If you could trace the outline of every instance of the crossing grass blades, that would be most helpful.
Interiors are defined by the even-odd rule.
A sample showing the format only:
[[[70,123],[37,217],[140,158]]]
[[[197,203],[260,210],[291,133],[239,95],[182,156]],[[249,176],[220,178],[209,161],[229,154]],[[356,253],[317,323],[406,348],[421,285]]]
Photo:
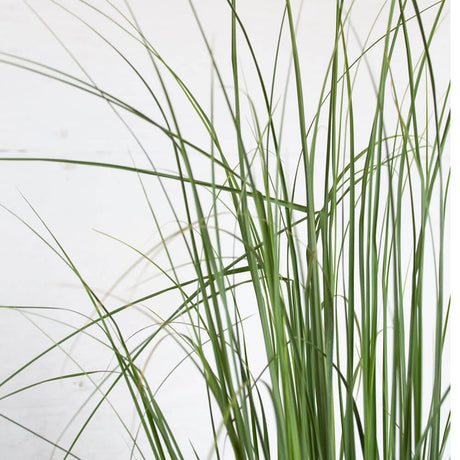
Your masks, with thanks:
[[[178,75],[142,31],[133,7],[127,0],[118,7],[107,0],[105,11],[83,0],[77,3],[91,14],[108,20],[148,55],[152,71],[147,76],[102,33],[63,3],[61,7],[95,34],[144,87],[159,116],[153,116],[98,86],[82,65],[86,78],[79,78],[50,65],[2,52],[0,62],[93,95],[114,110],[133,137],[125,117],[136,117],[168,140],[176,170],[165,172],[138,138],[138,146],[151,166],[147,168],[67,158],[3,157],[1,162],[46,162],[122,171],[139,177],[141,185],[157,180],[176,220],[176,239],[181,240],[188,259],[188,278],[183,276],[147,186],[144,193],[165,258],[160,263],[146,251],[130,248],[166,281],[157,291],[113,309],[88,283],[43,218],[41,231],[16,216],[72,270],[94,308],[94,317],[20,366],[0,383],[0,389],[73,339],[101,327],[116,363],[108,370],[83,369],[71,375],[57,375],[1,395],[2,401],[62,379],[104,377],[88,403],[92,409],[68,446],[20,425],[53,446],[56,455],[78,458],[79,438],[92,427],[90,421],[119,385],[128,389],[140,428],[130,434],[133,457],[164,459],[208,458],[265,459],[440,459],[447,450],[450,428],[449,385],[442,371],[450,302],[445,275],[445,226],[450,172],[445,152],[450,127],[449,86],[442,88],[431,49],[447,11],[445,0],[427,4],[411,0],[388,0],[376,14],[384,27],[378,38],[365,42],[360,53],[352,45],[353,2],[336,1],[329,62],[320,91],[307,101],[305,83],[309,68],[299,49],[311,45],[298,42],[298,32],[312,3],[305,3],[302,17],[298,2],[283,1],[272,68],[268,73],[260,63],[238,1],[222,1],[226,6],[230,74],[222,72],[195,4],[188,3],[208,54],[212,74],[208,97],[195,95],[187,85],[187,75]],[[209,452],[198,452],[170,424],[143,367],[164,332],[184,349],[184,359],[192,362],[203,381],[209,408]],[[140,342],[132,346],[119,321],[122,312],[172,294],[178,301],[171,316],[162,319]],[[198,142],[187,137],[175,102],[176,93],[186,100],[206,134]],[[254,372],[250,335],[259,333],[264,352],[264,365]],[[221,139],[222,117],[217,117],[217,99],[227,114],[225,130],[234,138],[230,147]],[[286,138],[299,142],[294,169],[287,166]],[[374,93],[362,95],[357,80],[364,73],[372,83]],[[372,115],[367,124],[360,122],[363,96]],[[44,306],[2,306],[6,309],[45,312]],[[435,290],[435,301],[425,306],[426,289]],[[422,379],[425,365],[431,370],[431,379]],[[398,75],[393,73],[395,55],[399,60]],[[251,74],[251,87],[246,87],[245,75]],[[435,342],[428,354],[424,342]],[[297,120],[287,127],[285,116]]]

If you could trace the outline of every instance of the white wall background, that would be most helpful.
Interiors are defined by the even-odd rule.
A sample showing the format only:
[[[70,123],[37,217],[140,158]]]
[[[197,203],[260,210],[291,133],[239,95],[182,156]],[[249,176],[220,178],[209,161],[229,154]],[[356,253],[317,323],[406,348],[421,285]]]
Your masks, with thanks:
[[[138,256],[129,249],[93,230],[106,232],[142,250],[153,247],[158,240],[138,179],[132,174],[101,169],[41,163],[0,163],[0,203],[21,216],[42,234],[47,234],[22,196],[26,197],[62,243],[89,284],[102,296]],[[0,64],[0,155],[74,158],[142,166],[148,165],[137,144],[108,105],[92,96],[17,68]],[[35,235],[13,216],[0,208],[0,304],[5,305],[33,305],[70,307],[80,313],[54,312],[53,319],[81,326],[86,320],[78,314],[93,315],[92,308],[74,275]],[[175,0],[166,2],[133,0],[132,4],[149,39],[206,105],[209,101],[210,62],[186,0]],[[150,113],[155,113],[151,100],[132,72],[109,47],[83,25],[50,1],[39,0],[28,2],[82,64],[100,86]],[[76,412],[95,389],[87,378],[50,383],[0,402],[0,412],[51,439],[67,445],[89,412]],[[0,0],[0,50],[52,65],[79,76],[85,76],[38,17],[25,3],[14,0]],[[4,378],[40,351],[71,330],[68,326],[36,316],[2,309],[0,313],[0,379]],[[183,365],[159,395],[171,424],[183,432],[185,441],[190,438],[204,458],[209,450],[207,411],[200,381],[190,365]],[[335,1],[305,1],[299,37],[306,84],[306,98],[313,102],[307,109],[310,116],[314,113],[321,83],[331,50]],[[77,366],[64,352],[84,368],[105,369],[111,362],[111,354],[93,340],[83,337],[28,370],[8,388],[12,389],[62,373],[74,372]],[[130,440],[109,405],[105,405],[82,437],[75,452],[83,459],[129,459]],[[268,72],[272,63],[282,2],[277,0],[239,2],[264,70]],[[224,1],[201,0],[195,4],[229,83],[229,15]],[[51,446],[11,423],[0,419],[0,458],[21,460],[50,458]],[[149,126],[126,115],[126,120],[140,138],[159,169],[173,169],[167,140]],[[141,47],[107,22],[91,14],[86,16],[138,65],[144,74],[152,76],[152,71]],[[156,279],[140,269],[116,289],[110,301],[112,307],[151,291]],[[180,356],[180,349],[170,340],[164,340],[155,354],[154,367],[150,368],[152,381],[160,381]],[[357,1],[353,21],[362,42],[383,1]],[[434,45],[435,66],[448,78],[448,27],[444,24]],[[110,398],[129,428],[136,428],[128,394],[119,391]],[[185,102],[177,99],[185,134],[199,140],[200,129]],[[152,320],[132,311],[124,320],[127,333],[137,331],[140,324],[153,324]],[[173,230],[172,216],[163,199],[154,203],[163,220],[166,234]],[[171,298],[152,305],[158,314],[165,316],[171,311]],[[62,2],[78,14],[86,14],[86,9],[76,1]],[[295,159],[297,138],[285,146]],[[160,195],[158,184],[149,184],[149,192]],[[364,123],[369,117],[363,104],[360,116]],[[249,72],[246,76],[249,88],[255,76]],[[372,36],[377,37],[380,30],[378,22]],[[286,67],[288,54],[281,59]],[[217,117],[224,110],[218,106]],[[58,451],[53,458],[63,458]]]

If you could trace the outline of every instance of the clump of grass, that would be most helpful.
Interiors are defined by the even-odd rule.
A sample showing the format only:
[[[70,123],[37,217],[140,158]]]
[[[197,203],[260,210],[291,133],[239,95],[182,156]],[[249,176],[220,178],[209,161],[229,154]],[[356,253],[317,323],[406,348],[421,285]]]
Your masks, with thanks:
[[[144,33],[128,1],[123,10],[106,0],[111,15],[84,1],[79,2],[94,15],[102,15],[145,51],[151,62],[155,85],[109,39],[70,9],[60,5],[104,41],[145,87],[159,117],[154,117],[99,87],[79,61],[85,80],[44,64],[2,52],[0,62],[39,74],[98,97],[114,110],[136,141],[150,167],[140,167],[67,158],[3,157],[0,161],[60,163],[117,170],[138,176],[163,253],[161,260],[120,240],[160,274],[166,283],[145,296],[112,309],[109,299],[98,296],[35,208],[47,237],[19,218],[72,270],[91,302],[96,315],[2,380],[0,387],[12,382],[28,368],[78,335],[88,334],[111,349],[116,364],[107,372],[84,370],[28,385],[2,395],[3,400],[53,381],[86,376],[96,387],[88,403],[93,408],[69,446],[42,437],[67,457],[78,457],[78,441],[92,418],[120,384],[127,388],[139,421],[139,432],[130,432],[133,455],[165,459],[206,458],[207,452],[189,451],[169,422],[143,367],[165,332],[184,350],[184,359],[193,363],[203,380],[209,407],[210,456],[220,459],[228,455],[238,459],[443,458],[450,432],[450,412],[446,404],[450,387],[443,377],[443,358],[450,302],[445,286],[445,229],[449,176],[444,153],[450,127],[449,88],[441,88],[430,50],[445,10],[445,0],[426,5],[415,1],[389,0],[378,13],[384,29],[378,39],[353,48],[352,5],[337,0],[330,58],[322,87],[316,99],[313,119],[308,118],[313,102],[304,98],[308,62],[303,62],[297,33],[303,22],[290,0],[286,0],[280,20],[272,71],[263,71],[237,0],[227,0],[231,76],[222,72],[193,1],[188,2],[212,64],[211,105],[205,103],[188,87],[186,76],[179,76]],[[156,318],[157,327],[133,345],[122,329],[122,313],[165,295],[178,300],[169,318]],[[123,117],[128,112],[168,139],[176,170],[164,172]],[[146,183],[157,180],[177,224],[173,237],[167,236]],[[175,101],[178,93],[187,100],[205,134],[196,141],[187,136]],[[264,351],[264,365],[254,367],[252,335],[259,337]],[[172,242],[178,241],[191,269],[185,279]],[[299,154],[293,163],[284,145],[296,142]],[[281,63],[286,43],[290,54],[287,72]],[[223,121],[233,140],[228,146],[222,139]],[[3,306],[23,312],[45,307]],[[226,109],[225,119],[217,115],[216,100]],[[103,385],[94,381],[93,372],[104,373]],[[427,289],[434,290],[434,300],[426,306]],[[434,351],[428,354],[424,343],[434,340]],[[431,380],[423,380],[424,367],[431,369]],[[371,115],[366,121],[359,113],[365,108]],[[404,62],[403,70],[394,63],[395,56]],[[245,76],[250,76],[252,86],[245,88]],[[137,267],[135,263],[118,282]],[[71,51],[56,37],[73,59]],[[100,328],[102,338],[93,333]]]

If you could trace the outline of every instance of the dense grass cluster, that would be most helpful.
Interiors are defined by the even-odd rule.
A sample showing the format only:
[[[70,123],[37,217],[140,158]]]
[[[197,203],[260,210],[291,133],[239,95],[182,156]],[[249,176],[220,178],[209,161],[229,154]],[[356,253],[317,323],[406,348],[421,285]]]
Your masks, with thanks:
[[[111,16],[89,2],[79,1],[95,15],[103,15],[147,53],[153,71],[147,76],[104,35],[85,22],[145,87],[156,115],[148,114],[96,85],[88,71],[84,80],[45,64],[2,52],[0,61],[52,79],[98,97],[116,112],[151,166],[147,168],[67,158],[8,157],[1,162],[50,162],[119,170],[139,176],[163,255],[161,262],[149,253],[130,247],[162,277],[157,290],[114,309],[87,282],[65,250],[65,241],[58,241],[42,219],[47,236],[30,227],[74,272],[98,315],[49,347],[0,382],[0,388],[65,343],[100,327],[116,361],[87,403],[93,408],[69,446],[44,438],[66,457],[78,457],[78,441],[94,415],[120,384],[128,388],[141,430],[131,434],[133,458],[170,459],[205,458],[208,453],[190,450],[169,422],[142,367],[165,332],[183,348],[185,359],[194,363],[204,382],[209,409],[210,454],[212,458],[260,459],[442,459],[450,434],[449,386],[443,374],[443,357],[450,302],[445,275],[445,231],[449,169],[444,155],[450,126],[449,87],[441,87],[430,49],[446,12],[445,0],[426,5],[414,0],[389,0],[375,13],[382,28],[377,39],[353,47],[352,3],[337,0],[329,62],[322,87],[314,102],[304,97],[308,63],[303,62],[297,32],[303,26],[297,3],[286,0],[274,36],[278,37],[271,73],[262,68],[237,0],[227,0],[230,75],[222,71],[193,2],[189,2],[212,65],[211,104],[188,88],[187,75],[179,76],[144,34],[128,1],[122,9],[106,0]],[[164,318],[136,344],[127,340],[119,314],[165,295],[178,300],[170,317]],[[139,118],[168,139],[176,170],[166,172],[125,120],[126,116]],[[189,270],[184,273],[156,208],[157,199],[148,194],[147,181],[158,181],[177,225],[173,238],[186,256]],[[186,100],[205,134],[196,140],[187,137],[175,100],[177,93]],[[55,380],[93,375],[101,370],[84,369],[74,374],[57,376],[1,395],[4,400]],[[264,353],[263,364],[253,362],[254,336],[259,338]],[[286,43],[291,53],[287,69],[283,64]],[[299,154],[294,158],[285,146],[295,143]],[[217,116],[216,100],[225,110],[225,117]],[[431,380],[423,379],[424,366],[430,370]],[[243,76],[251,75],[249,88]],[[427,353],[426,342],[435,343]],[[371,115],[364,121],[363,108]]]

